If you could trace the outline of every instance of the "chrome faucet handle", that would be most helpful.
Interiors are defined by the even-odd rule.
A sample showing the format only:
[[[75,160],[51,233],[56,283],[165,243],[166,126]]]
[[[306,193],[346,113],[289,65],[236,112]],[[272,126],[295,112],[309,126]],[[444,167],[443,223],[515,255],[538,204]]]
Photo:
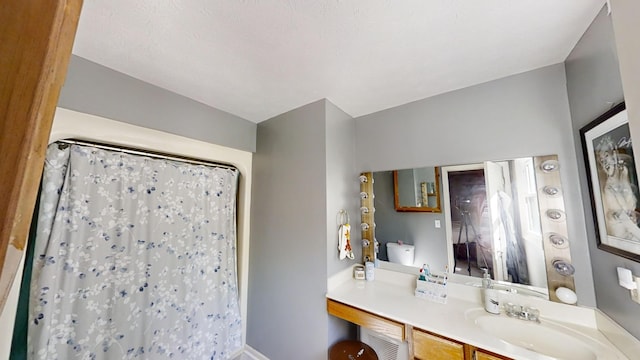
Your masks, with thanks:
[[[520,315],[522,311],[522,307],[519,305],[514,304],[510,302],[508,302],[505,306],[505,312],[507,316],[512,317],[520,317]]]
[[[515,304],[509,302],[505,304],[504,309],[507,316],[529,321],[533,321],[538,323],[540,322],[539,317],[539,311],[536,307],[523,306]]]
[[[533,307],[531,307],[530,310],[530,320],[533,321],[540,323],[539,317],[540,313],[538,309]]]
[[[540,323],[539,322],[539,311],[537,308],[531,307],[524,307],[521,312],[520,318],[524,320],[532,321]]]

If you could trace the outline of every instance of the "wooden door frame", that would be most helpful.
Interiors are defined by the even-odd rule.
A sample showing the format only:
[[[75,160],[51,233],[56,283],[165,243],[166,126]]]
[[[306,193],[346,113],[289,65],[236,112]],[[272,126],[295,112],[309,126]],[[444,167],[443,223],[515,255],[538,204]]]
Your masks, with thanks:
[[[2,311],[23,255],[43,167],[45,152],[56,106],[66,74],[83,0],[4,0],[0,12],[0,98],[0,153],[2,157],[0,163],[0,238],[0,312]]]

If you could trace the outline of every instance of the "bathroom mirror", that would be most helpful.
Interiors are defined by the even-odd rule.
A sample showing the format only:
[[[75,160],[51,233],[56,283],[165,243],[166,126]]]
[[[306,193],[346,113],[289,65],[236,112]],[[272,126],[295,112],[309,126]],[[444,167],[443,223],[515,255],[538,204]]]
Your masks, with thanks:
[[[443,205],[442,214],[424,214],[395,211],[394,171],[372,172],[375,214],[375,237],[379,244],[378,256],[383,267],[399,270],[404,265],[411,266],[405,270],[415,272],[417,267],[427,263],[433,271],[452,270],[463,283],[479,284],[483,268],[487,268],[494,281],[530,290],[530,293],[557,300],[552,290],[562,286],[575,290],[572,274],[560,274],[554,265],[561,261],[570,267],[569,241],[564,220],[564,205],[556,155],[492,161],[462,165],[434,167],[438,170],[440,198]],[[388,264],[387,246],[389,242],[413,246],[414,258],[412,264]]]
[[[393,171],[393,183],[394,205],[396,211],[403,212],[424,212],[441,213],[440,182],[440,176],[439,167],[420,167],[422,168],[405,169]]]

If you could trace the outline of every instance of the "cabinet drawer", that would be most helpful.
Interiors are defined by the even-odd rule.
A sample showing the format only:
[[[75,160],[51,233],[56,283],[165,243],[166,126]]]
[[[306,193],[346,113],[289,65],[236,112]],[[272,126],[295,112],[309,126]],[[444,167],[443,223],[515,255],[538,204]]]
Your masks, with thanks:
[[[414,329],[412,332],[413,340],[413,344],[414,358],[422,360],[451,360],[464,360],[465,355],[464,348],[464,344],[448,339],[429,333],[419,330]]]
[[[404,324],[394,321],[342,303],[327,299],[327,309],[329,314],[366,328],[367,328],[396,340],[404,341],[405,339]]]

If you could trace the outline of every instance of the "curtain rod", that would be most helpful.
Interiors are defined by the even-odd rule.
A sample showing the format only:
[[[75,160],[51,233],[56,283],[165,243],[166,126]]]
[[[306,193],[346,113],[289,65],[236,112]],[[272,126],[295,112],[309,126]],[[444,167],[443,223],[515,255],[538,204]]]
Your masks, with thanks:
[[[56,140],[55,143],[82,145],[92,147],[109,150],[127,153],[129,154],[145,156],[160,159],[164,159],[184,162],[190,164],[210,166],[238,170],[236,166],[212,161],[201,160],[193,158],[175,155],[171,155],[163,153],[146,150],[135,149],[118,145],[110,145],[102,143],[71,139]]]

